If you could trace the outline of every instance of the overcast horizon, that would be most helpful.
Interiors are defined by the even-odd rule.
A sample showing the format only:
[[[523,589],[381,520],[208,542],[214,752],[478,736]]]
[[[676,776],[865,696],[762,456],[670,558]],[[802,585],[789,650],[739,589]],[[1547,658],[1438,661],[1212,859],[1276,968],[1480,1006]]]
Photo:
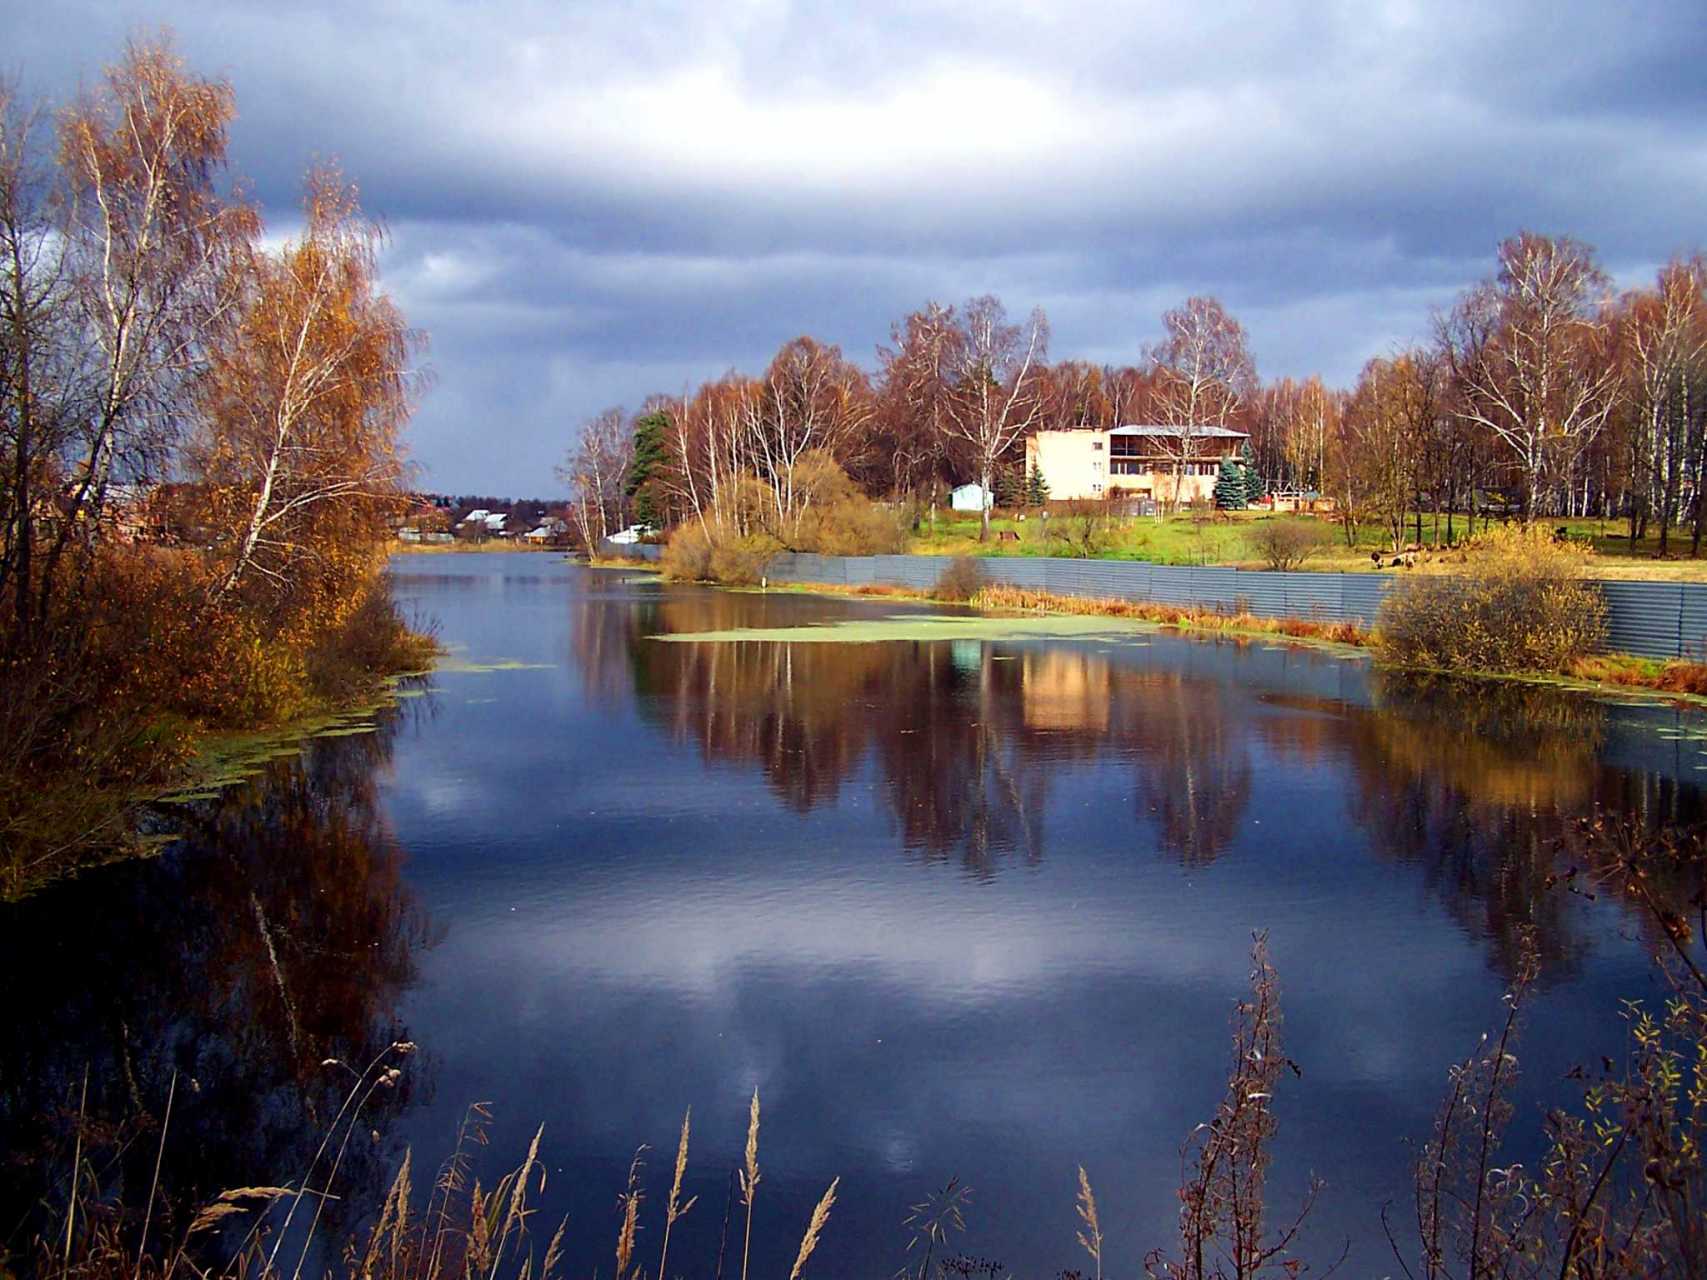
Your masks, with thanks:
[[[1053,325],[1051,357],[1133,364],[1160,331],[1160,313],[1192,294],[1215,294],[1247,327],[1259,373],[1349,382],[1366,359],[1426,333],[1431,310],[1491,271],[1496,243],[1523,227],[1588,241],[1620,286],[1639,283],[1670,255],[1700,248],[1707,147],[1701,131],[1707,23],[1685,3],[1643,5],[1639,17],[1594,4],[1308,6],[1240,15],[1231,6],[1136,6],[1116,14],[1056,5],[731,3],[708,13],[692,5],[192,4],[179,0],[111,6],[73,1],[36,11],[8,43],[24,91],[62,102],[118,55],[126,36],[170,28],[195,72],[230,78],[238,100],[231,169],[249,180],[275,234],[290,231],[302,173],[314,158],[337,158],[391,234],[383,276],[411,323],[429,334],[432,382],[408,435],[426,489],[546,497],[563,492],[552,473],[580,422],[605,407],[687,389],[732,368],[758,373],[785,340],[809,332],[871,369],[893,322],[926,302],[996,292],[1017,315],[1041,304]]]

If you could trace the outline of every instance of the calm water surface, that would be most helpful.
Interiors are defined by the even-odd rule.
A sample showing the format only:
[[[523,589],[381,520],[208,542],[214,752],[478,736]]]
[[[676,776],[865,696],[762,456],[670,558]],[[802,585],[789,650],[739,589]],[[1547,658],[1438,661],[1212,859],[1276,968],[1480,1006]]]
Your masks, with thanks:
[[[1383,1200],[1408,1204],[1408,1140],[1425,1138],[1448,1065],[1494,1020],[1523,926],[1537,929],[1546,973],[1524,1045],[1517,1132],[1527,1132],[1571,1064],[1618,1046],[1617,998],[1654,992],[1638,916],[1622,901],[1546,889],[1569,820],[1603,806],[1655,824],[1701,818],[1704,724],[1670,708],[1617,706],[1524,686],[1430,687],[1321,651],[1140,633],[1124,640],[666,643],[657,634],[809,624],[908,612],[889,603],[714,592],[527,555],[398,556],[397,591],[439,630],[454,659],[372,734],[327,740],[218,802],[176,816],[187,838],[159,860],[100,870],[0,913],[0,1144],[13,1153],[0,1172],[14,1194],[89,1069],[93,1114],[159,1113],[174,1069],[181,1073],[167,1172],[188,1190],[295,1177],[345,1086],[327,1056],[360,1062],[398,1035],[421,1045],[400,1086],[377,1097],[331,1226],[358,1224],[406,1145],[429,1167],[448,1151],[468,1103],[492,1104],[487,1179],[513,1164],[540,1123],[551,1171],[542,1219],[569,1214],[572,1272],[608,1269],[617,1197],[635,1146],[650,1143],[643,1254],[652,1264],[681,1111],[695,1108],[689,1191],[702,1197],[670,1246],[685,1273],[710,1275],[751,1089],[764,1100],[755,1267],[784,1274],[812,1203],[833,1175],[843,1180],[818,1274],[888,1275],[904,1261],[906,1206],[955,1175],[975,1189],[963,1246],[1029,1276],[1076,1266],[1072,1197],[1078,1164],[1093,1177],[1116,1270],[1173,1241],[1179,1142],[1212,1111],[1226,1079],[1228,1014],[1245,987],[1252,931],[1267,930],[1284,989],[1287,1046],[1304,1073],[1283,1088],[1272,1202],[1289,1205],[1312,1172],[1328,1182],[1305,1251],[1325,1258],[1350,1237],[1356,1274],[1388,1269],[1377,1216]]]

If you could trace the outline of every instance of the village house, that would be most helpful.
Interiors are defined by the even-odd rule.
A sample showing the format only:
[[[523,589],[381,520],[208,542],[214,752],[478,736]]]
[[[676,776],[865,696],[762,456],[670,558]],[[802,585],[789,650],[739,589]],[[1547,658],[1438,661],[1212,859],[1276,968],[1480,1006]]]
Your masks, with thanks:
[[[568,524],[560,518],[548,517],[543,519],[532,529],[523,535],[523,540],[531,544],[542,545],[554,545],[566,539],[570,530]]]
[[[1175,426],[1147,424],[1104,429],[1091,427],[1039,431],[1026,440],[1026,474],[1041,473],[1052,500],[1065,501],[1122,496],[1181,503],[1211,499],[1223,459],[1240,455],[1249,433],[1221,427],[1201,426],[1188,429]]]
[[[950,508],[957,511],[980,512],[991,507],[993,503],[993,496],[977,483],[967,483],[955,487],[950,494]]]
[[[477,508],[463,517],[459,523],[460,526],[472,528],[478,534],[497,536],[506,536],[508,532],[506,525],[508,515],[490,511],[484,508]]]

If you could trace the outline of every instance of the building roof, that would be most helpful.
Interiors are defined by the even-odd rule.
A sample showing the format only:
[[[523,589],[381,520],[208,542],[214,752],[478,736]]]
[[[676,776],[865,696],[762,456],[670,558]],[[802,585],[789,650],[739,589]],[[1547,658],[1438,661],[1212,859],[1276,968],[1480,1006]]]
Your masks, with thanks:
[[[1115,436],[1181,437],[1187,434],[1187,429],[1178,425],[1155,424],[1127,424],[1110,429],[1108,434]],[[1239,439],[1248,438],[1248,433],[1220,426],[1202,425],[1189,430],[1194,438],[1216,438]]]

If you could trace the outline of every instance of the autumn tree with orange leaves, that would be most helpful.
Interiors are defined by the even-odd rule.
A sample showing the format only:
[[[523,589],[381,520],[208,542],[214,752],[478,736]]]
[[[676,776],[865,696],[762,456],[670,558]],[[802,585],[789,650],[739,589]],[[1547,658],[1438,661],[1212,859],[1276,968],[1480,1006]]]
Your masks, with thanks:
[[[335,170],[311,173],[304,198],[305,231],[276,254],[254,253],[228,340],[214,345],[200,390],[202,424],[189,456],[190,474],[204,486],[215,531],[211,549],[217,569],[209,593],[215,603],[241,587],[270,606],[311,604],[323,614],[351,596],[351,582],[368,570],[359,560],[387,535],[389,520],[398,513],[404,475],[399,436],[411,410],[409,361],[416,339],[391,301],[375,288],[381,231],[360,210],[355,191]]]
[[[228,83],[195,75],[162,39],[132,42],[96,87],[57,114],[57,139],[49,139],[47,111],[0,85],[0,738],[12,748],[0,763],[0,893],[123,839],[133,798],[170,781],[202,726],[265,724],[370,691],[382,674],[419,665],[428,649],[399,620],[380,573],[390,516],[402,499],[401,434],[411,406],[413,336],[377,284],[378,229],[362,215],[352,188],[329,170],[309,176],[304,234],[277,252],[262,248],[260,216],[224,173],[236,95]]]

